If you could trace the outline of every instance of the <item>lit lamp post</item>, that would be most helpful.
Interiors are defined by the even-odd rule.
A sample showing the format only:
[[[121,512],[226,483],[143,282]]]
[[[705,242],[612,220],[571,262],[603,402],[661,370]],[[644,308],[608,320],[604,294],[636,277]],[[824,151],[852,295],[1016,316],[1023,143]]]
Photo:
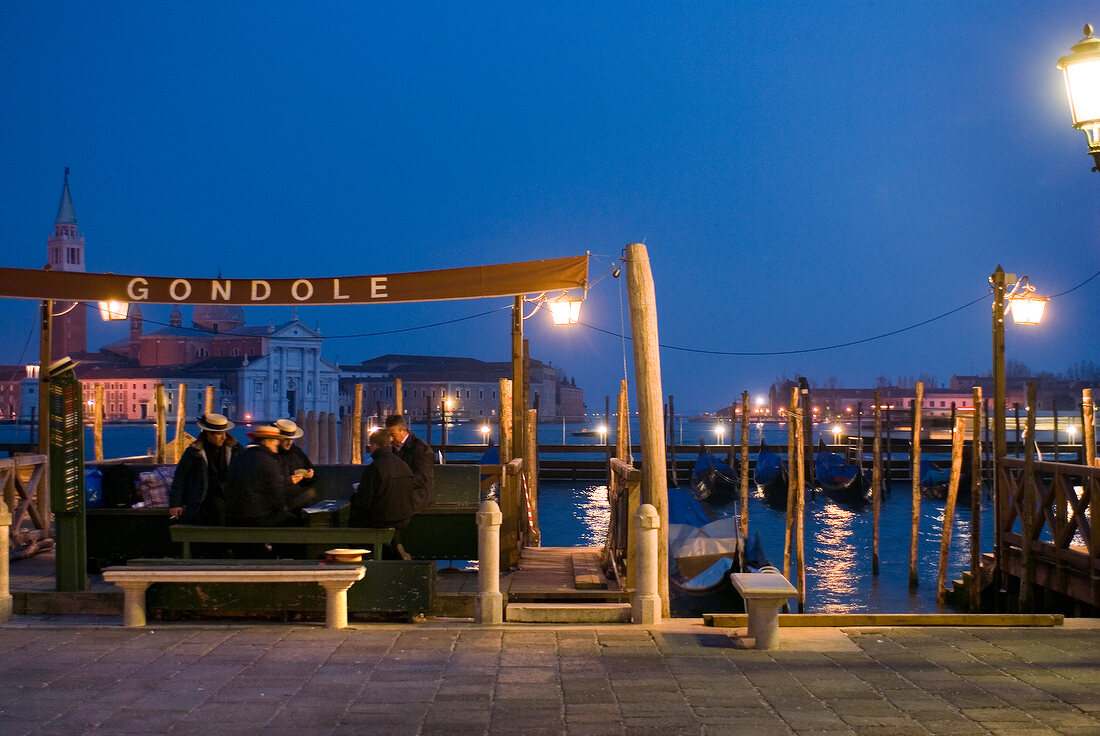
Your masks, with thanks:
[[[1073,127],[1086,132],[1089,153],[1097,164],[1090,170],[1100,172],[1100,40],[1092,35],[1093,27],[1087,23],[1084,27],[1085,37],[1071,48],[1072,53],[1059,59],[1057,67],[1063,71],[1073,120]]]
[[[723,435],[724,437],[725,428],[723,424],[720,423],[715,426],[714,431],[716,435],[716,445],[722,445]]]
[[[999,265],[990,278],[993,287],[994,297],[992,316],[993,352],[994,415],[993,420],[994,478],[995,570],[1001,570],[1001,520],[1005,511],[999,480],[999,461],[1007,452],[1005,432],[1006,418],[1005,335],[1004,319],[1007,313],[1011,313],[1016,324],[1038,324],[1042,317],[1047,299],[1035,294],[1027,275],[1017,280],[1015,274],[1006,274]],[[1006,285],[1011,282],[1011,291],[1006,292]]]

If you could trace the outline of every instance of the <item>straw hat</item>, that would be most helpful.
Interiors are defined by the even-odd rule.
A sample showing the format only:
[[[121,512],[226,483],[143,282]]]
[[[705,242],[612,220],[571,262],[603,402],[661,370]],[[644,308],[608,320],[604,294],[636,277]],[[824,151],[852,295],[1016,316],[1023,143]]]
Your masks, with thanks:
[[[197,420],[197,426],[202,430],[212,432],[225,432],[233,428],[235,424],[227,419],[224,415],[213,413],[206,413]]]
[[[247,433],[248,438],[255,440],[276,439],[281,439],[282,435],[280,431],[277,427],[270,425],[257,425],[252,431]]]
[[[302,437],[304,433],[302,429],[293,421],[289,419],[279,419],[274,422],[274,426],[278,428],[283,439],[296,439]]]

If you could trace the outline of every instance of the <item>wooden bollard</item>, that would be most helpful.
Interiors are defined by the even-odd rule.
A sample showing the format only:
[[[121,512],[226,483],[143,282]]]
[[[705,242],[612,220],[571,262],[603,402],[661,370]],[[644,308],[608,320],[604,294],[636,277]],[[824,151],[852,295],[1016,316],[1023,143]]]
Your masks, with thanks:
[[[178,385],[177,412],[173,453],[175,462],[178,463],[184,452],[186,445],[185,441],[187,388],[187,384],[181,382]]]
[[[215,391],[214,386],[210,385],[205,387],[204,406],[204,413],[214,413],[215,395]]]
[[[804,522],[805,518],[805,492],[798,492],[795,498],[796,511],[797,545],[797,573],[798,607],[799,613],[804,613],[806,604],[806,578]],[[797,488],[805,489],[807,475],[806,464],[806,449],[804,445],[806,435],[804,429],[807,414],[811,414],[810,423],[812,423],[812,412],[810,404],[801,407],[794,417],[798,426],[797,437],[797,469],[796,476]]]
[[[328,433],[327,429],[328,419],[328,412],[322,410],[317,417],[317,462],[324,464],[328,464]]]
[[[650,504],[640,504],[634,520],[637,549],[636,557],[637,561],[636,589],[632,602],[632,620],[634,624],[653,625],[660,623],[662,619],[662,602],[659,592],[658,582],[659,572],[658,531],[660,527],[660,521],[656,508]]]
[[[499,382],[499,419],[498,438],[500,462],[505,464],[518,455],[515,451],[513,427],[512,395],[512,383],[511,379],[501,378]]]
[[[502,521],[502,514],[496,502],[492,500],[485,500],[480,503],[476,518],[478,533],[478,591],[475,601],[475,622],[481,624],[500,624],[503,620],[503,598],[500,588],[500,528]]]
[[[1092,397],[1092,390],[1087,388],[1082,390],[1082,441],[1084,450],[1083,461],[1085,465],[1092,467],[1096,465],[1095,409]]]
[[[360,383],[355,385],[354,390],[353,410],[350,424],[351,434],[351,464],[362,464],[362,428],[361,428],[363,413],[363,395],[364,385]]]
[[[962,457],[965,440],[966,421],[958,417],[955,422],[952,437],[951,468],[941,532],[941,539],[936,592],[937,604],[942,606],[945,602],[946,574],[951,542],[953,521],[962,468]]]
[[[165,463],[166,447],[166,403],[164,385],[158,382],[155,386],[156,420],[156,444],[155,459],[158,464]]]
[[[340,447],[339,464],[351,464],[352,456],[352,432],[349,431],[347,426],[349,419],[346,415],[341,423],[340,432]]]
[[[317,463],[321,462],[319,433],[318,432],[318,422],[316,413],[312,410],[307,413],[305,429],[306,437],[308,448],[307,452]]]
[[[915,385],[915,397],[912,414],[911,451],[911,482],[912,500],[909,569],[909,587],[915,589],[918,585],[918,574],[917,567],[920,509],[921,502],[920,493],[921,433],[921,410],[923,402],[923,382],[919,381]]]

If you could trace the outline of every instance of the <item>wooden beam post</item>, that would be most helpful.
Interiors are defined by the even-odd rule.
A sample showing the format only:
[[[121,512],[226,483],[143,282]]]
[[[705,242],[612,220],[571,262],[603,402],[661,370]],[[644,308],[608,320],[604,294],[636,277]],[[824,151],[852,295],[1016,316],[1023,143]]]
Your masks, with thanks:
[[[363,384],[357,383],[354,388],[353,409],[350,426],[351,432],[351,464],[359,465],[363,463],[362,451],[363,447],[362,426],[363,402]]]
[[[186,447],[186,443],[184,438],[186,430],[186,416],[187,384],[180,382],[178,386],[176,426],[175,431],[173,452],[175,461],[178,463]]]
[[[508,457],[501,455],[501,462],[505,463],[516,457],[521,457],[525,446],[523,438],[523,429],[525,425],[524,411],[527,407],[523,402],[524,371],[523,326],[523,296],[515,296],[512,311],[511,355],[512,369],[512,380],[511,425],[513,433],[512,456]]]
[[[526,443],[524,450],[524,470],[527,480],[532,528],[531,533],[531,546],[541,546],[541,540],[538,509],[538,470],[537,409],[529,409],[525,414],[526,425],[524,435]]]
[[[1094,467],[1096,462],[1095,409],[1092,396],[1092,391],[1089,387],[1082,390],[1082,440],[1084,452],[1082,456],[1084,463],[1090,467]]]
[[[796,503],[796,495],[805,492],[798,485],[799,480],[797,474],[799,465],[797,451],[797,434],[799,430],[796,419],[799,409],[799,389],[791,386],[787,414],[788,435],[787,442],[788,470],[788,492],[785,525],[783,567],[783,575],[789,579]]]
[[[103,440],[104,406],[105,391],[103,383],[97,383],[94,388],[94,460],[104,460]]]
[[[962,468],[962,458],[965,439],[966,421],[957,417],[953,425],[951,459],[951,467],[943,520],[941,528],[941,539],[938,569],[936,594],[937,604],[941,606],[946,602],[946,575],[951,542],[953,521]]]
[[[394,378],[395,388],[395,394],[394,413],[398,415],[404,415],[403,404],[403,383],[401,378]]]
[[[911,482],[912,500],[909,569],[909,588],[915,588],[919,585],[917,568],[920,510],[921,420],[922,416],[923,394],[923,382],[919,381],[915,383],[915,397],[912,410],[911,453]]]
[[[874,391],[874,411],[872,487],[872,503],[873,507],[872,528],[872,575],[879,575],[879,540],[881,501],[883,485],[882,422],[882,391]]]
[[[983,403],[982,390],[980,386],[971,388],[974,410],[971,441],[971,503],[970,526],[970,560],[969,611],[974,614],[981,611],[981,584],[982,580],[981,563],[981,543],[982,447]]]
[[[514,449],[513,415],[513,399],[512,380],[502,377],[499,381],[499,408],[498,413],[499,427],[498,432],[499,453],[500,464],[506,464],[515,457]]]
[[[211,385],[205,386],[204,409],[204,413],[214,413],[215,395],[215,388]]]
[[[652,504],[659,518],[658,543],[658,583],[662,606],[662,616],[670,616],[668,553],[668,510],[662,415],[662,391],[660,371],[659,336],[655,298],[655,290],[646,245],[635,243],[625,247],[625,260],[631,331],[636,376],[635,381],[640,423],[642,459],[641,477],[642,487],[642,503]]]
[[[165,461],[166,449],[166,398],[165,389],[163,383],[157,383],[155,386],[156,424],[156,445],[155,458],[157,463],[162,465]]]
[[[1035,437],[1037,393],[1036,381],[1027,381],[1027,401],[1026,436],[1024,446],[1025,465],[1022,479],[1021,550],[1021,569],[1019,599],[1019,609],[1021,613],[1032,613],[1034,608],[1034,592],[1036,561],[1032,549],[1032,541],[1036,534],[1036,526],[1037,520],[1035,467],[1037,442]]]
[[[629,409],[628,396],[628,383],[626,379],[622,379],[620,383],[620,391],[617,398],[616,450],[616,458],[629,465],[634,465],[630,445]]]
[[[742,391],[742,405],[740,435],[740,453],[741,457],[740,468],[741,473],[740,480],[740,528],[742,537],[747,541],[748,535],[749,463],[749,423],[747,409],[749,401],[749,395],[748,391]],[[731,444],[732,446],[733,424],[734,415],[731,411]]]

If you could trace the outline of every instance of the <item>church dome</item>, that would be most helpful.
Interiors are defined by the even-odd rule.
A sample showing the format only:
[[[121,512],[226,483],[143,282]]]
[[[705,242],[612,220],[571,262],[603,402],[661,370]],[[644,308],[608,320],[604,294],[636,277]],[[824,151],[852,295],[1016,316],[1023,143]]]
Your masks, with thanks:
[[[216,332],[225,332],[244,325],[245,319],[242,307],[233,305],[200,305],[195,307],[193,318],[194,326]]]

